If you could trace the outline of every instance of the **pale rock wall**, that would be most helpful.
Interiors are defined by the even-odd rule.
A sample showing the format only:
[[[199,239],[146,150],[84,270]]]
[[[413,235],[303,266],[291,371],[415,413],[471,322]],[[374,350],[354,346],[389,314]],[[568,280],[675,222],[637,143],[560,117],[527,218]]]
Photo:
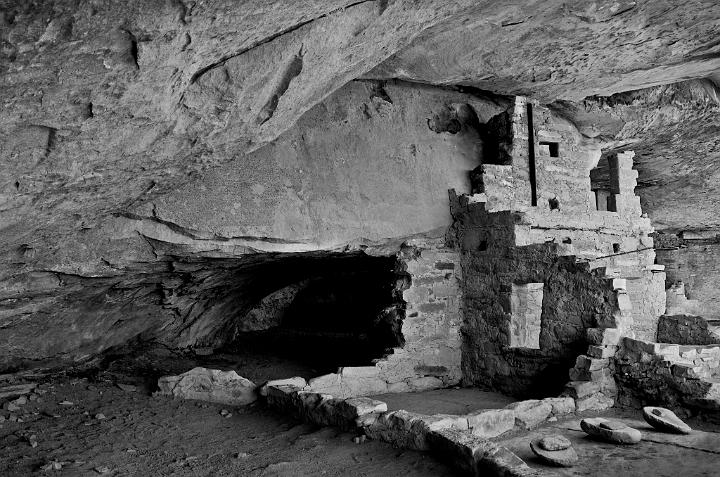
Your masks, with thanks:
[[[481,162],[483,145],[477,126],[499,110],[495,104],[453,91],[402,83],[356,82],[348,84],[302,117],[293,129],[265,148],[231,162],[197,181],[142,208],[136,214],[162,220],[203,233],[227,237],[263,237],[314,248],[326,248],[360,240],[375,241],[438,230],[440,235],[450,223],[447,194],[449,188],[470,192],[469,172]],[[452,121],[458,126],[451,133],[441,125]],[[468,109],[475,117],[463,116]]]
[[[666,269],[668,286],[682,283],[684,296],[690,303],[679,297],[674,301],[674,305],[682,305],[674,310],[667,310],[671,314],[679,314],[684,313],[700,315],[709,320],[720,320],[720,288],[717,284],[720,280],[720,244],[715,238],[683,239],[670,234],[663,234],[661,246],[657,252],[658,262],[665,265]]]
[[[390,82],[353,81],[312,110],[293,128],[275,142],[249,156],[237,156],[229,165],[166,197],[105,219],[55,241],[51,248],[35,242],[9,251],[1,258],[11,265],[0,270],[0,366],[11,368],[83,359],[137,337],[157,338],[173,346],[213,346],[229,334],[229,325],[248,313],[264,296],[307,276],[295,271],[266,278],[287,259],[294,263],[306,252],[311,264],[324,253],[372,248],[369,253],[392,256],[408,236],[442,236],[450,222],[447,189],[470,190],[469,173],[482,158],[483,145],[477,126],[502,110],[502,97],[496,101],[452,90]]]

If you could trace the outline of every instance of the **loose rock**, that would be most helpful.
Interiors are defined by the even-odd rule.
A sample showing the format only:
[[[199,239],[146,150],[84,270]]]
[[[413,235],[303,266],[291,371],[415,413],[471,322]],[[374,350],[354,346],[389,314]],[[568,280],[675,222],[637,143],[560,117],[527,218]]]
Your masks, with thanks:
[[[671,411],[667,409],[659,407],[652,407],[648,406],[643,408],[643,417],[650,425],[659,430],[667,432],[682,434],[690,434],[692,430],[689,425],[688,425],[679,418]]]
[[[571,446],[571,442],[563,436],[557,435],[542,438],[539,440],[539,444],[542,449],[549,451],[555,451],[567,449]]]
[[[167,376],[159,379],[158,384],[160,389],[159,394],[171,395],[178,398],[199,400],[237,406],[243,406],[253,402],[257,399],[255,383],[238,375],[235,371],[222,371],[198,367],[177,376]]]
[[[530,442],[531,451],[542,461],[550,465],[562,467],[570,467],[577,463],[579,459],[576,452],[567,439],[562,436],[548,436],[550,437],[541,438]],[[567,447],[554,450],[549,450],[544,447],[546,446],[555,448],[565,446],[567,443]]]
[[[602,418],[588,418],[581,420],[581,427],[583,431],[592,436],[608,442],[620,444],[636,444],[642,439],[642,435],[640,431],[630,427],[619,421],[612,421]]]

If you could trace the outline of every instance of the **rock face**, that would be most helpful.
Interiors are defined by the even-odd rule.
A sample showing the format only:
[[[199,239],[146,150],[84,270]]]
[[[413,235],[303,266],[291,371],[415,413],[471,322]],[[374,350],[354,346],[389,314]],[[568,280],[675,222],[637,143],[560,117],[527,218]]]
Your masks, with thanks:
[[[634,160],[639,173],[637,193],[641,196],[643,209],[651,216],[657,229],[670,232],[693,231],[706,231],[720,226],[716,212],[720,199],[719,190],[714,187],[717,171],[708,165],[718,162],[720,151],[718,135],[707,133],[720,127],[720,102],[717,76],[704,79],[688,81],[621,93],[608,97],[589,97],[578,103],[559,102],[554,105],[555,110],[574,123],[582,134],[602,144],[606,151],[631,147],[636,153]],[[607,170],[600,169],[594,173],[593,182],[601,183]]]
[[[160,378],[158,382],[159,394],[171,395],[176,398],[198,400],[235,406],[243,406],[253,402],[257,399],[255,383],[238,375],[235,371],[223,371],[198,367],[177,376],[168,376]]]
[[[418,233],[441,237],[451,220],[447,199],[447,188],[470,191],[469,173],[482,158],[483,144],[478,128],[500,109],[494,100],[451,91],[409,85],[354,82],[316,108],[291,131],[269,147],[243,157],[166,197],[107,220],[53,247],[28,244],[7,254],[16,265],[2,270],[4,292],[0,315],[10,330],[3,356],[9,366],[23,366],[16,358],[46,358],[68,353],[74,358],[95,353],[140,334],[152,335],[162,327],[164,339],[181,346],[216,345],[214,336],[247,314],[247,323],[237,327],[241,332],[278,322],[281,302],[293,293],[270,294],[282,288],[328,271],[318,250],[353,250],[376,245],[380,254],[394,254],[404,238]],[[443,130],[442,123],[460,125],[453,133]],[[293,262],[306,260],[311,265],[297,270]],[[57,327],[78,332],[71,336],[57,332]],[[279,252],[308,254],[303,256],[276,256]],[[39,332],[44,339],[28,343]]]
[[[500,2],[322,1],[210,2],[11,2],[0,2],[0,368],[4,370],[81,360],[133,339],[157,338],[176,346],[209,345],[255,308],[250,321],[274,321],[259,300],[308,276],[291,272],[287,280],[267,281],[265,272],[279,268],[279,253],[321,253],[362,249],[390,256],[402,240],[417,235],[440,237],[450,223],[446,189],[470,192],[468,173],[484,160],[486,124],[509,103],[506,94],[532,94],[546,103],[711,76],[720,67],[716,42],[719,11],[712,0],[699,0],[678,6],[670,2],[536,2],[521,8]],[[662,211],[666,227],[716,225],[709,208],[696,207],[703,220],[686,221],[669,206],[705,185],[714,198],[717,180],[698,185],[690,177],[703,170],[702,158],[713,157],[716,88],[713,77],[706,81],[578,104],[554,103],[585,136],[613,148],[647,135],[639,153],[659,182],[648,184],[648,212]],[[684,143],[705,144],[681,156],[690,164],[674,199],[663,202],[663,186],[678,186],[666,178],[670,166],[658,145],[676,142],[670,131],[680,132]],[[609,115],[609,129],[595,135],[587,124]],[[665,114],[654,115],[659,103]]]
[[[696,1],[679,10],[664,1],[654,2],[602,0],[567,3],[558,1],[537,2],[529,5],[507,7],[497,2],[476,4],[460,22],[439,24],[421,33],[417,39],[366,75],[374,78],[393,77],[434,84],[467,84],[487,90],[551,98],[578,100],[594,94],[605,95],[698,77],[708,76],[718,70],[717,45],[702,40],[702,34],[716,36],[718,31],[716,20],[720,12],[712,0]],[[694,31],[691,39],[679,46],[675,41],[683,37],[682,28]],[[647,66],[641,72],[637,67],[638,59]]]

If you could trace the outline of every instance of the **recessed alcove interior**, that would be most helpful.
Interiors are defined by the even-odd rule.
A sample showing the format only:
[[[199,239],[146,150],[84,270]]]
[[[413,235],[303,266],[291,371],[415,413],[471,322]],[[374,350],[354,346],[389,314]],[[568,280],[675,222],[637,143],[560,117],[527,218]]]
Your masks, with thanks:
[[[197,304],[206,307],[205,316],[198,319],[210,323],[196,326],[212,331],[194,338],[196,344],[190,347],[197,355],[186,367],[196,364],[234,369],[260,382],[295,375],[307,378],[337,371],[338,366],[372,366],[372,361],[382,357],[394,347],[402,346],[401,322],[402,312],[395,293],[395,256],[370,256],[363,253],[312,252],[308,253],[275,254],[259,259],[251,265],[243,265],[220,279],[207,294],[209,298]]]
[[[610,167],[608,154],[606,152],[600,159],[595,167],[591,169],[590,173],[591,185],[591,189],[595,195],[596,209],[599,211],[617,212],[617,208],[614,194],[611,189]]]

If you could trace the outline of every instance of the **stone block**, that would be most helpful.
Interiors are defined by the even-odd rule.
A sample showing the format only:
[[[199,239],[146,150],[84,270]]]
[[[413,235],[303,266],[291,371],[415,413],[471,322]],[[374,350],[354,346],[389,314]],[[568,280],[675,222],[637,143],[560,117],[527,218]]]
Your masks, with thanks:
[[[546,398],[541,401],[551,404],[552,414],[556,416],[573,413],[575,412],[575,400],[571,397],[561,397],[557,398]]]
[[[593,411],[601,411],[609,408],[613,406],[615,402],[613,398],[607,396],[599,392],[582,398],[576,399],[576,412]]]
[[[474,435],[486,438],[490,438],[498,436],[513,429],[515,425],[515,411],[508,409],[490,409],[477,411],[467,415],[468,424]]]
[[[591,382],[593,381],[574,381],[566,384],[564,394],[577,400],[594,394],[600,392],[602,389],[603,383],[599,381]]]
[[[552,411],[552,404],[538,400],[527,400],[508,405],[505,409],[509,409],[515,412],[516,425],[524,429],[531,429],[536,427],[547,419],[550,415]]]
[[[377,419],[364,428],[366,435],[372,439],[385,441],[397,447],[418,450],[428,450],[426,438],[428,430],[426,425],[419,418],[428,417],[402,410],[383,413]]]
[[[419,417],[418,419],[424,423],[429,430],[450,429],[467,430],[469,425],[468,422],[468,418],[465,416],[452,415],[434,414],[436,415]]]
[[[666,358],[670,358],[679,357],[679,345],[673,344],[658,343],[657,350],[657,354],[662,356]]]
[[[603,368],[603,369],[585,372],[581,373],[580,376],[584,376],[584,380],[591,381],[601,381],[605,380],[609,378],[613,375],[613,371],[609,368]],[[582,378],[577,380],[583,380]]]
[[[320,392],[329,394],[340,397],[345,395],[347,391],[343,386],[342,377],[338,374],[333,373],[324,375],[311,379],[308,383],[309,389],[315,392]]]
[[[265,395],[268,405],[273,408],[284,412],[288,412],[292,414],[298,414],[299,410],[297,397],[297,393],[301,389],[292,385],[278,385],[276,386],[268,386]]]
[[[621,331],[616,328],[589,328],[587,331],[587,339],[590,344],[599,345],[618,345],[622,337]]]
[[[427,441],[430,448],[437,456],[451,464],[464,475],[477,475],[476,468],[475,455],[486,441],[482,438],[474,436],[470,433],[452,429],[443,429],[430,432],[427,436]]]
[[[443,381],[435,377],[427,376],[413,379],[406,381],[408,385],[412,391],[422,391],[442,388],[444,385]]]
[[[587,355],[593,358],[600,359],[610,358],[614,356],[617,352],[618,346],[610,346],[594,345],[590,345],[588,348]]]
[[[427,437],[428,446],[437,456],[453,465],[465,475],[483,476],[488,475],[500,475],[510,477],[528,477],[542,475],[537,471],[533,470],[521,459],[506,448],[466,431],[461,431],[453,429],[444,429],[430,432]]]
[[[346,399],[345,402],[351,407],[355,408],[356,417],[371,413],[380,413],[387,412],[388,408],[386,403],[381,401],[372,399],[367,397],[355,397]]]
[[[378,368],[374,366],[364,366],[362,367],[345,367],[339,368],[338,372],[344,379],[347,377],[376,378],[378,378],[380,372]]]
[[[269,381],[262,386],[259,391],[259,394],[263,396],[267,396],[267,392],[269,387],[274,386],[292,386],[296,388],[296,390],[301,390],[307,386],[307,383],[305,379],[301,377],[293,377],[291,378],[273,380]]]
[[[696,379],[709,378],[711,374],[709,369],[705,367],[701,366],[690,366],[679,364],[675,364],[671,367],[673,376],[689,379]]]
[[[387,388],[387,392],[390,393],[399,393],[410,392],[411,390],[409,385],[403,381],[395,383],[389,383]]]
[[[623,340],[622,346],[626,352],[637,353],[638,355],[643,352],[650,354],[656,354],[656,352],[659,348],[656,343],[639,340],[626,337]]]
[[[403,300],[408,303],[423,303],[427,302],[430,298],[430,289],[426,287],[411,286],[411,287],[403,291]]]
[[[387,393],[388,385],[386,381],[380,378],[347,376],[342,378],[342,388],[344,393],[341,397],[367,396]]]
[[[591,358],[585,355],[581,355],[576,358],[575,368],[579,370],[594,371],[609,367],[609,359],[603,359]]]
[[[256,386],[252,381],[240,376],[234,371],[224,371],[199,367],[177,376],[169,376],[161,377],[158,382],[159,394],[166,394],[178,398],[204,401],[237,406],[242,406],[252,403],[257,399]]]

